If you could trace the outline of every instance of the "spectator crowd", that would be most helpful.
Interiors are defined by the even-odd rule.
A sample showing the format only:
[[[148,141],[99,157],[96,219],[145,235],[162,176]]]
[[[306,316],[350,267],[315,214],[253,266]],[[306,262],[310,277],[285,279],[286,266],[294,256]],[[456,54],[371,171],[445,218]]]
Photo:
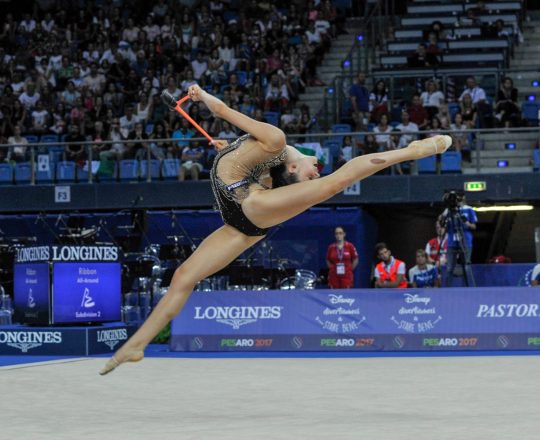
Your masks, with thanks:
[[[440,89],[440,85],[436,78],[429,79],[422,84],[422,89],[415,92],[409,100],[397,102],[391,107],[386,83],[382,80],[375,81],[371,91],[366,85],[366,75],[361,71],[349,91],[349,108],[341,122],[351,122],[351,130],[373,132],[362,139],[358,138],[356,143],[358,154],[365,154],[405,147],[413,140],[434,136],[442,132],[449,133],[453,139],[451,150],[460,151],[465,160],[470,160],[470,153],[475,135],[463,131],[468,129],[503,127],[517,127],[524,124],[518,102],[518,92],[510,77],[503,77],[496,97],[489,97],[473,76],[467,77],[461,94],[451,101]],[[385,171],[400,174],[409,167],[405,166],[397,166]]]
[[[165,88],[172,92],[185,93],[189,85],[196,82],[233,108],[259,120],[265,120],[264,112],[274,112],[286,115],[284,128],[290,131],[303,130],[311,118],[308,108],[295,108],[299,95],[307,85],[321,85],[316,70],[333,39],[340,31],[343,19],[330,0],[302,2],[268,1],[209,1],[192,8],[167,0],[146,3],[134,0],[104,0],[69,2],[58,0],[40,0],[25,14],[7,13],[0,32],[0,143],[14,145],[8,150],[0,148],[0,161],[28,161],[28,140],[54,134],[66,142],[91,141],[93,157],[103,161],[143,157],[148,148],[154,158],[186,158],[202,166],[207,157],[206,146],[188,140],[196,135],[189,125],[166,107],[159,99],[160,91]],[[229,139],[239,136],[233,127],[213,117],[206,107],[193,103],[186,107],[191,117],[213,136]],[[67,147],[63,158],[81,163],[89,157],[87,149],[74,144]],[[197,165],[183,171],[182,176],[197,177]],[[174,137],[175,143],[159,141]]]

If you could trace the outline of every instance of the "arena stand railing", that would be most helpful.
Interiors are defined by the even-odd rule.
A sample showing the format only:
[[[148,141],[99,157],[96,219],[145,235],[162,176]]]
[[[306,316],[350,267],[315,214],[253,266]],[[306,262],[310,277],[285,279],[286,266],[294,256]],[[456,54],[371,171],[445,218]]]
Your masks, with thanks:
[[[0,163],[0,185],[33,185],[63,183],[128,182],[146,182],[177,179],[181,163],[180,158],[169,158],[161,160],[153,158],[150,145],[145,145],[146,159],[128,159],[117,161],[109,161],[107,174],[101,171],[104,164],[95,158],[92,147],[93,142],[38,142],[29,144],[29,161],[20,162]],[[468,142],[461,151],[451,150],[440,156],[421,160],[404,165],[404,174],[471,174],[513,172],[538,172],[540,168],[540,127],[523,127],[519,128],[482,129],[443,131],[437,132],[454,136],[467,136]],[[341,162],[362,154],[366,137],[374,132],[354,132],[349,124],[334,124],[331,128],[331,132],[323,133],[293,134],[288,135],[288,142],[308,153],[319,157],[321,165],[322,174],[328,174],[337,168]],[[58,160],[59,154],[68,145],[83,145],[86,149],[88,160],[84,162]],[[206,148],[205,169],[201,175],[202,179],[208,178],[208,173],[215,150]],[[188,142],[204,142],[205,138],[191,138]],[[102,144],[111,145],[119,141],[103,141]],[[175,143],[178,139],[164,139],[161,141]],[[14,145],[2,144],[0,149],[10,148]],[[148,143],[148,141],[139,141],[129,140],[130,143]],[[423,137],[427,133],[419,132],[418,137]]]

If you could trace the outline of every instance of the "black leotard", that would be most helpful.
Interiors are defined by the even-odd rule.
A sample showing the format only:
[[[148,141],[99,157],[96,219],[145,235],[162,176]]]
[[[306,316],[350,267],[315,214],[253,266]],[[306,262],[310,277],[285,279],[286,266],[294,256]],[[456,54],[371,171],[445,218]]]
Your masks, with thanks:
[[[216,155],[210,175],[212,187],[216,201],[224,223],[233,227],[249,236],[257,236],[266,235],[268,229],[260,228],[253,224],[245,215],[242,210],[241,203],[249,194],[249,186],[253,184],[261,184],[259,180],[268,169],[279,164],[285,160],[285,149],[278,155],[261,152],[260,147],[255,144],[245,148],[245,142],[251,135],[244,135],[231,143]],[[253,160],[260,157],[260,161]]]

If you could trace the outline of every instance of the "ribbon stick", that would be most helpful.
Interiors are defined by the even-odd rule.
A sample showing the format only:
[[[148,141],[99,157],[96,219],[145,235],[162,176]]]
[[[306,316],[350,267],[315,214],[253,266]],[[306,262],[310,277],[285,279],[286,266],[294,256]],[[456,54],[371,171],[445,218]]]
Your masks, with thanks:
[[[185,96],[185,97],[179,100],[176,105],[175,110],[178,112],[192,124],[204,137],[208,139],[209,142],[213,142],[213,138],[194,120],[183,110],[180,106],[185,100],[189,98],[189,96]]]

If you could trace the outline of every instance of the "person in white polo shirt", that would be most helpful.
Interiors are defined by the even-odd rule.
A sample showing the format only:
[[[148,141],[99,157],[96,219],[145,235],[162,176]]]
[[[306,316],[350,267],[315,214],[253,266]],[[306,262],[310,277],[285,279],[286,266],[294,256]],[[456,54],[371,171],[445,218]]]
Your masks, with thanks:
[[[444,104],[445,100],[444,94],[438,89],[437,84],[434,80],[429,80],[426,85],[426,90],[421,94],[420,98],[424,107],[428,112],[429,119],[438,114],[440,107]]]

